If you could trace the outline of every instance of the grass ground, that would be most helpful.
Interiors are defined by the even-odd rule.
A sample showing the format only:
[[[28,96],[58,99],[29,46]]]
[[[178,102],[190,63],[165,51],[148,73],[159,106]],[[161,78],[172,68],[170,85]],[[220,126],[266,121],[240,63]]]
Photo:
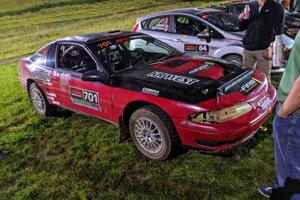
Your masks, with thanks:
[[[0,64],[0,151],[7,150],[11,152],[10,156],[0,159],[0,199],[178,199],[195,199],[208,200],[212,199],[229,200],[254,200],[263,198],[256,192],[256,186],[262,183],[272,184],[274,179],[274,171],[273,140],[270,134],[271,120],[266,123],[267,131],[260,131],[252,141],[245,145],[232,157],[223,157],[204,154],[197,151],[191,150],[165,162],[153,162],[143,157],[134,147],[131,141],[118,144],[119,134],[119,129],[100,120],[78,114],[74,114],[67,118],[43,118],[34,112],[18,81],[17,63]],[[0,59],[11,58],[34,52],[44,44],[59,37],[81,33],[118,29],[131,29],[137,17],[157,11],[180,7],[203,5],[202,1],[184,2],[167,0],[157,1],[144,0],[114,1],[77,0],[73,1],[61,0],[43,0],[39,1],[27,0],[2,0],[0,15]]]

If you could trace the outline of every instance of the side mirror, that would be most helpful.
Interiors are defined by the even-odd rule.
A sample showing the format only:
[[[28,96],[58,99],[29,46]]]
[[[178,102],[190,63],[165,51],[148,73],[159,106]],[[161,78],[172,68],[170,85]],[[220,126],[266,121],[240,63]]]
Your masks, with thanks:
[[[211,36],[209,32],[204,32],[197,34],[197,37],[200,39],[205,39],[207,43],[210,43],[211,41]]]
[[[95,70],[94,71],[90,71],[85,73],[84,72],[81,78],[81,80],[85,81],[94,82],[106,82],[107,80],[108,79],[106,74],[102,72]]]

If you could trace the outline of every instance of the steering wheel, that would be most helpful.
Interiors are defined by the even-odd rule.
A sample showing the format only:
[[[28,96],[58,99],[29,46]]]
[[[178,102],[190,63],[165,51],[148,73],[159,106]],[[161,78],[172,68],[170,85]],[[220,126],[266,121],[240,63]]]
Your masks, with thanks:
[[[134,48],[134,52],[138,54],[135,56],[143,56],[145,52],[144,50],[140,48],[136,48],[135,50]]]
[[[135,64],[136,64],[142,61],[146,62],[145,50],[144,52],[144,50],[140,48],[137,48],[133,50],[134,56],[132,57],[135,57]]]

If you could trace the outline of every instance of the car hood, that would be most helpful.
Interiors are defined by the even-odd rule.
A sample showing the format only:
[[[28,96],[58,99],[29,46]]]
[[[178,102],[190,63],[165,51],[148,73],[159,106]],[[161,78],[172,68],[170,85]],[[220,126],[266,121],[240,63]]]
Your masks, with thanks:
[[[232,92],[239,91],[243,84],[244,84],[251,79],[251,72],[246,77],[246,73],[251,71],[242,69],[234,63],[212,58],[198,59],[194,59],[185,56],[181,56],[155,65],[153,65],[136,70],[123,73],[119,76],[121,87],[127,89],[136,91],[151,95],[162,97],[190,104],[194,104],[214,98],[218,95],[219,96]],[[239,82],[233,83],[231,89],[227,88],[227,91],[222,87],[235,80],[238,76],[240,78]]]

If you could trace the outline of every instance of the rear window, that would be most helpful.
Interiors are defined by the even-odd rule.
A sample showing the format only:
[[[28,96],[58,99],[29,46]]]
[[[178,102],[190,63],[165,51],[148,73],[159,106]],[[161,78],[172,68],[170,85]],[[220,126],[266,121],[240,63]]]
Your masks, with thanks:
[[[141,25],[143,29],[146,29],[147,20],[145,20],[141,22]]]
[[[148,21],[148,24],[146,28],[145,26],[145,29],[154,31],[167,32],[168,32],[169,28],[169,17],[165,16],[167,17],[159,17],[153,18]]]
[[[44,66],[46,65],[46,60],[49,49],[49,45],[47,45],[43,47],[30,58],[32,62],[34,62],[36,64]]]

